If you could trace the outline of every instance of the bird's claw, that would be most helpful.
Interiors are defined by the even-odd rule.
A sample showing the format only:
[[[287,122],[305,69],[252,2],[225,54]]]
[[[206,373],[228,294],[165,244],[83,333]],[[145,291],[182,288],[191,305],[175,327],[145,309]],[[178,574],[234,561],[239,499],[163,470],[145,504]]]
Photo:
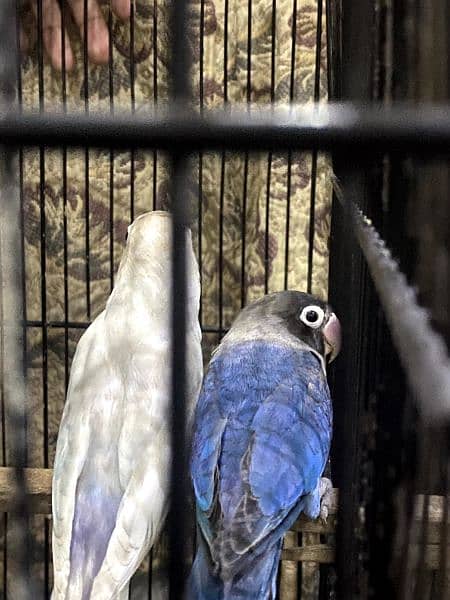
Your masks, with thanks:
[[[331,506],[332,498],[332,483],[330,479],[325,477],[322,477],[319,483],[320,507],[320,512],[319,517],[323,523],[326,523],[329,513],[329,507]]]

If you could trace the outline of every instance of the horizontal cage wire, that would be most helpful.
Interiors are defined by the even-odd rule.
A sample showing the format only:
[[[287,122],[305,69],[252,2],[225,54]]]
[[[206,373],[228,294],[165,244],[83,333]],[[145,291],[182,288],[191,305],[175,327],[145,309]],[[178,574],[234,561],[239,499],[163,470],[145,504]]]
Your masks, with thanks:
[[[447,110],[430,107],[356,110],[352,105],[301,109],[265,115],[255,108],[265,104],[323,102],[329,89],[334,100],[392,100],[395,65],[389,53],[397,42],[393,27],[395,10],[380,12],[378,3],[341,1],[349,17],[340,30],[340,3],[250,0],[246,3],[200,0],[174,16],[163,3],[134,0],[129,18],[121,23],[109,5],[102,7],[110,41],[106,65],[95,66],[89,61],[90,37],[72,38],[70,9],[61,3],[61,48],[71,41],[77,62],[69,69],[65,52],[61,53],[61,70],[51,68],[46,51],[44,4],[39,0],[33,22],[16,13],[35,41],[21,61],[10,59],[14,43],[0,47],[9,68],[1,77],[18,90],[17,111],[0,118],[0,138],[6,145],[20,145],[17,167],[6,149],[2,194],[17,187],[17,213],[11,214],[13,238],[2,226],[2,284],[24,300],[22,315],[15,315],[18,327],[24,326],[26,402],[14,404],[10,384],[22,350],[8,336],[6,295],[2,300],[2,466],[0,476],[2,590],[4,597],[26,597],[17,564],[27,564],[36,595],[49,598],[53,582],[51,558],[51,469],[72,359],[82,333],[103,308],[113,285],[130,221],[147,210],[170,209],[174,215],[174,327],[183,340],[185,277],[182,261],[182,223],[191,226],[202,282],[200,314],[205,364],[240,308],[268,291],[299,288],[330,299],[343,318],[347,338],[343,356],[331,374],[336,420],[332,467],[342,495],[335,493],[327,524],[300,519],[286,536],[281,557],[279,592],[280,599],[354,597],[445,598],[449,587],[448,552],[449,403],[448,364],[444,316],[436,334],[401,270],[414,280],[414,259],[407,255],[406,217],[395,205],[401,184],[409,181],[400,152],[447,154],[449,134]],[[187,468],[182,451],[175,461],[172,481],[173,503],[166,531],[133,578],[129,598],[164,598],[179,597],[195,539],[180,499],[186,495],[185,481],[177,475]],[[184,438],[184,343],[174,354],[174,442]],[[331,204],[332,176],[329,159],[317,150],[360,150],[358,169],[336,152],[334,156],[343,191],[335,184],[340,203]],[[145,114],[149,105],[169,101],[190,102],[192,113],[180,109],[155,118]],[[7,244],[15,244],[16,267],[24,276],[8,281]],[[363,41],[350,33],[370,13],[376,22]],[[416,230],[418,278],[428,257],[422,246],[423,227]],[[400,256],[398,266],[372,226],[372,220]],[[227,114],[227,106],[247,101],[256,111]],[[13,1],[0,24],[13,37]],[[419,169],[427,181],[435,182],[437,173]],[[88,1],[84,0],[84,30],[88,30]],[[18,544],[17,531],[33,540]],[[409,381],[411,395],[405,392],[404,377]],[[361,160],[371,154],[376,165]]]
[[[375,156],[388,152],[394,156],[414,155],[422,158],[432,155],[447,157],[450,137],[450,120],[447,110],[441,105],[426,105],[416,108],[401,102],[391,107],[367,106],[360,102],[323,104],[311,106],[291,105],[288,110],[283,106],[265,109],[259,105],[215,108],[199,114],[190,110],[177,109],[143,110],[134,116],[128,111],[118,111],[112,116],[97,112],[86,115],[76,111],[68,115],[47,113],[39,114],[34,112],[18,113],[9,110],[0,120],[0,135],[5,146],[15,146],[18,138],[27,146],[35,146],[42,143],[51,148],[66,144],[75,147],[82,147],[87,143],[93,147],[108,148],[112,145],[117,149],[158,148],[169,152],[177,142],[180,149],[190,152],[210,150],[253,151],[323,150],[349,153],[358,150],[357,162],[363,163]]]

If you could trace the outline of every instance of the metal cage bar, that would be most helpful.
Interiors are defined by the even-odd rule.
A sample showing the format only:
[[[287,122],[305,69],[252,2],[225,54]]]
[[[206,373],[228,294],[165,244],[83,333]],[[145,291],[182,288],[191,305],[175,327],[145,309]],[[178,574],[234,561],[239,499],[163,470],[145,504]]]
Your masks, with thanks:
[[[5,575],[5,590],[25,600],[31,597],[31,588],[29,578],[28,552],[31,547],[29,534],[28,509],[26,499],[26,484],[22,469],[27,463],[26,431],[27,427],[26,414],[23,341],[24,331],[21,322],[23,315],[23,277],[22,242],[20,238],[20,226],[22,214],[21,201],[16,174],[18,172],[15,153],[2,147],[0,176],[2,185],[0,197],[2,209],[0,228],[0,272],[1,286],[0,309],[1,314],[0,335],[1,399],[6,420],[11,426],[8,433],[10,453],[7,459],[14,467],[16,488],[14,509],[5,522],[7,533],[6,539],[10,556],[7,567],[11,575],[12,589],[6,588],[6,572]],[[8,105],[14,104],[16,91],[15,81],[18,61],[17,56],[18,49],[16,19],[16,8],[14,0],[7,0],[3,4],[0,16],[0,37],[3,41],[0,50],[0,79],[2,83],[2,101]]]
[[[263,109],[236,109],[212,110],[202,115],[177,108],[145,117],[117,111],[114,116],[102,114],[42,114],[4,110],[0,114],[0,142],[6,146],[39,146],[54,147],[67,146],[127,149],[134,148],[156,148],[170,152],[175,144],[180,151],[195,152],[206,149],[213,150],[317,150],[347,153],[358,151],[353,157],[358,162],[369,156],[386,152],[406,156],[447,156],[450,152],[450,113],[444,105],[431,105],[415,108],[408,105],[396,104],[391,106],[359,105],[352,103],[336,103],[317,107],[298,107]]]
[[[450,423],[450,360],[445,342],[441,336],[432,328],[428,311],[419,306],[416,291],[408,283],[398,264],[392,257],[390,251],[370,221],[350,199],[346,201],[336,181],[335,189],[343,206],[348,202],[349,216],[357,238],[368,265],[387,319],[392,336],[409,381],[410,387],[414,392],[420,415],[427,424]]]
[[[189,496],[188,477],[188,453],[186,431],[186,300],[187,294],[186,255],[186,227],[189,222],[190,211],[185,198],[185,190],[188,185],[188,157],[186,153],[172,151],[170,155],[172,176],[172,212],[173,216],[172,243],[172,325],[171,330],[172,352],[172,409],[171,426],[172,448],[178,450],[172,452],[171,486],[169,521],[169,600],[179,600],[183,598],[187,567],[185,557],[187,556],[189,529],[186,500]],[[172,0],[171,12],[172,34],[170,74],[172,100],[183,108],[189,101],[191,97],[189,74],[191,63],[189,46],[186,31],[189,30],[188,0]]]
[[[8,147],[39,146],[41,177],[41,232],[45,235],[45,148],[63,146],[64,203],[67,203],[67,147],[78,146],[85,148],[87,318],[90,319],[89,230],[89,147],[100,147],[110,149],[110,260],[113,273],[113,216],[114,150],[122,149],[150,148],[154,150],[153,201],[156,206],[157,151],[162,150],[172,153],[173,269],[173,300],[172,339],[177,338],[173,346],[173,429],[173,446],[180,450],[173,457],[171,486],[172,492],[172,509],[170,521],[170,599],[182,598],[186,566],[184,559],[188,534],[184,502],[187,486],[185,477],[187,461],[185,446],[185,333],[184,304],[186,290],[184,225],[188,222],[188,207],[184,201],[189,154],[210,149],[222,151],[221,214],[223,218],[223,189],[226,151],[288,150],[288,186],[285,259],[287,268],[289,257],[289,202],[292,153],[294,149],[313,150],[312,175],[316,170],[318,150],[349,153],[357,152],[352,161],[358,168],[369,158],[387,151],[403,155],[433,156],[450,154],[450,114],[447,107],[432,106],[416,108],[402,106],[382,107],[341,104],[322,107],[261,111],[242,109],[194,113],[187,109],[190,96],[188,81],[189,67],[187,35],[187,0],[173,3],[171,76],[173,108],[147,116],[135,115],[133,90],[131,114],[94,115],[88,111],[87,35],[84,41],[84,87],[85,115],[47,114],[43,112],[43,78],[40,70],[40,115],[11,110],[6,97],[0,120],[0,143]],[[442,338],[431,329],[426,316],[383,243],[362,213],[347,201],[349,223],[366,258],[406,370],[410,375],[410,387],[417,396],[420,413],[430,421],[450,421],[449,382],[450,363]],[[27,325],[42,328],[45,350],[48,327],[64,327],[66,338],[66,376],[68,371],[67,332],[70,327],[85,328],[86,323],[68,323],[68,288],[64,290],[65,319],[63,323],[47,322],[44,280],[41,321],[26,321]],[[421,336],[427,346],[425,354],[416,348],[413,357],[406,355],[406,343],[412,344],[411,327],[412,318],[420,324]],[[311,192],[308,285],[311,289],[314,234],[314,188]],[[251,64],[251,0],[248,1],[247,101],[250,101]],[[242,303],[245,303],[245,204],[247,180],[244,176],[242,269]],[[157,101],[157,75],[156,0],[154,6],[154,94]],[[266,224],[266,257],[268,252],[269,201],[271,153],[268,164]],[[0,18],[0,30],[7,29],[14,2],[9,1]],[[203,327],[203,331],[223,332],[223,302],[221,289],[219,295],[219,329]],[[273,0],[272,31],[272,82],[274,78],[275,12],[277,0]],[[320,73],[320,43],[316,58],[315,96],[317,101]],[[392,315],[400,304],[405,309],[403,318],[394,320]],[[427,539],[427,509],[424,501],[424,518],[423,541]],[[291,68],[290,94],[293,101],[295,69]],[[41,249],[42,272],[45,277],[45,240]],[[360,323],[366,298],[361,297],[358,306]],[[220,255],[220,288],[223,287],[223,255]],[[39,24],[39,52],[42,59],[42,23]],[[112,107],[113,73],[110,60],[110,98]],[[294,0],[293,37],[295,38],[297,0]],[[424,402],[430,387],[435,390],[432,402]],[[227,76],[227,44],[225,40],[225,101]],[[20,510],[25,516],[26,507],[21,496]],[[295,45],[293,41],[291,64],[295,64]],[[3,43],[0,50],[6,55],[10,50]],[[244,172],[248,172],[248,154],[246,154]],[[42,5],[39,1],[39,22],[42,18]],[[23,491],[23,480],[18,477],[19,489]],[[266,272],[264,289],[268,290],[268,276]],[[85,0],[85,28],[87,20],[87,0]],[[11,73],[7,72],[4,81],[11,81]],[[131,194],[130,213],[135,213]],[[67,276],[67,254],[63,265]],[[322,4],[319,0],[319,13],[321,22]],[[15,207],[5,203],[7,211]],[[19,455],[22,443],[17,439]],[[227,24],[228,4],[225,0]],[[134,174],[132,153],[132,185]]]

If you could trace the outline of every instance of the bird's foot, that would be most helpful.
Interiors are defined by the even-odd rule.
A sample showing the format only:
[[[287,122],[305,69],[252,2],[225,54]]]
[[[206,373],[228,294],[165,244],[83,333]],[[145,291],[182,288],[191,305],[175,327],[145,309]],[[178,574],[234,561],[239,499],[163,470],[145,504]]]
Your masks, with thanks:
[[[325,477],[321,477],[319,484],[320,508],[319,518],[326,524],[332,502],[332,491],[333,487],[330,479]]]

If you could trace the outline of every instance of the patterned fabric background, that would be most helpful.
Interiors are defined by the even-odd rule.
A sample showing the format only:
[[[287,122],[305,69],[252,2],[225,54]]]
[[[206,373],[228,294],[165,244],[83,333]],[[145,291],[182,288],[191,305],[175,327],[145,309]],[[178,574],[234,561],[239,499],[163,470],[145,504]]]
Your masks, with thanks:
[[[105,306],[125,241],[126,229],[132,217],[150,209],[169,206],[166,157],[160,152],[67,151],[67,167],[64,171],[63,151],[24,150],[22,178],[25,254],[28,371],[28,433],[30,466],[51,466],[71,358],[83,329],[72,325],[90,322]],[[241,306],[241,300],[250,301],[268,290],[307,289],[312,160],[310,154],[279,154],[223,155],[208,153],[192,161],[192,185],[185,198],[193,203],[192,226],[197,247],[201,247],[202,291],[202,323],[207,328],[227,327]],[[192,27],[189,33],[193,55],[192,84],[197,104],[206,108],[249,101],[260,104],[296,102],[307,103],[314,99],[318,0],[297,0],[296,19],[293,14],[294,0],[280,0],[276,3],[275,36],[272,40],[273,0],[252,0],[249,26],[249,3],[228,0],[228,36],[225,31],[225,0],[204,0],[203,58],[201,62],[201,6],[198,0],[192,1]],[[134,49],[130,48],[130,24],[113,20],[113,65],[88,66],[86,79],[80,42],[75,49],[77,67],[64,77],[45,62],[42,73],[43,88],[39,87],[39,67],[36,48],[22,62],[22,101],[25,108],[55,110],[82,110],[108,110],[122,108],[144,110],[154,103],[168,100],[167,68],[169,57],[168,5],[156,0],[135,0]],[[327,295],[328,261],[331,191],[328,160],[319,154],[316,174],[312,291],[325,299]],[[46,546],[50,529],[44,517],[33,517],[37,549],[32,569],[44,587],[51,583]],[[326,102],[326,41],[324,16],[320,44],[320,98]],[[219,338],[214,332],[204,336],[205,360]],[[220,242],[223,249],[223,299],[219,302]],[[227,39],[226,86],[224,75],[224,48]],[[274,47],[274,82],[270,80]],[[59,325],[67,320],[71,323],[67,329]],[[65,268],[68,276],[66,290],[64,283]],[[54,323],[46,330],[42,322]],[[43,588],[36,595],[45,597]],[[248,49],[251,53],[248,73]]]

